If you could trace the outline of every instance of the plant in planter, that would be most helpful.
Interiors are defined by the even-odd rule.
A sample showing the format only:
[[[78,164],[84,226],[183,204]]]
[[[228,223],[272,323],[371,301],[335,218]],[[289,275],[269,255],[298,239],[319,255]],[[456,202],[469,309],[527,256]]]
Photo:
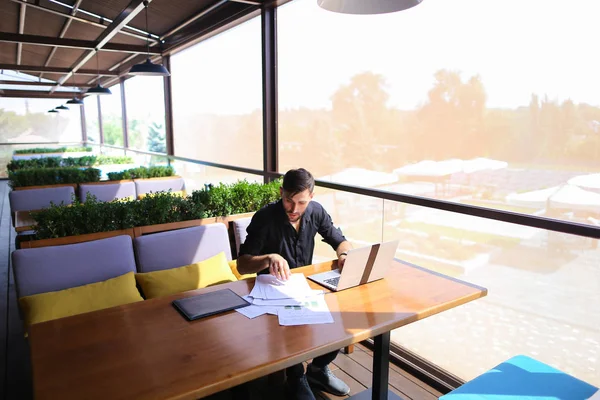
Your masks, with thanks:
[[[36,148],[15,150],[13,154],[35,154],[54,153],[77,152],[91,152],[92,148],[88,146],[86,147],[70,147],[48,148]]]
[[[49,208],[33,213],[32,217],[37,221],[36,239],[45,239],[119,230],[142,226],[200,219],[205,217],[204,206],[193,202],[190,197],[183,198],[166,192],[158,192],[141,200],[100,202],[92,195],[88,193],[84,203],[79,202],[75,197],[72,206],[53,205]]]
[[[130,164],[134,162],[132,158],[128,156],[112,156],[98,155],[100,156],[91,155],[91,156],[60,158],[62,157],[53,157],[29,159],[17,160],[11,160],[7,166],[8,171],[14,171],[22,169],[37,168],[79,167],[89,167],[98,165],[117,164]]]
[[[176,175],[173,166],[153,166],[151,167],[140,167],[118,172],[112,172],[107,174],[109,180],[141,179],[153,178],[160,177],[168,177]]]
[[[9,184],[13,189],[20,187],[44,185],[63,184],[72,184],[88,182],[96,182],[100,180],[100,170],[93,168],[82,169],[74,167],[65,167],[63,168],[35,168],[18,170],[9,172]]]
[[[282,182],[278,180],[267,184],[251,183],[245,180],[242,180],[232,184],[206,185],[204,190],[194,191],[191,196],[194,201],[204,204],[206,208],[206,212],[208,216],[224,216],[257,211],[268,203],[275,201],[279,198],[279,188]]]

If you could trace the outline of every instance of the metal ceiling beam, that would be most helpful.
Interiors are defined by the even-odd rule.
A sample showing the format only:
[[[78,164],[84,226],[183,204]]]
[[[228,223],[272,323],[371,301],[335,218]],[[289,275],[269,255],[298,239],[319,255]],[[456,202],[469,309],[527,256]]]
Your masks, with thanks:
[[[189,25],[210,12],[226,3],[229,0],[221,0],[216,3],[212,5],[201,11],[179,25],[172,29],[167,32],[159,38],[161,41],[170,36]]]
[[[132,0],[129,4],[100,35],[97,39],[97,49],[101,49],[130,21],[145,7],[144,3],[150,3],[152,0]],[[96,50],[92,50],[83,55],[76,61],[72,67],[72,71],[61,77],[58,81],[58,85],[52,88],[50,92],[53,92],[76,72],[96,54]]]
[[[59,38],[63,38],[71,24],[73,20],[67,17],[59,34]],[[50,62],[54,56],[58,47],[54,45],[46,60],[43,66],[48,66]],[[81,3],[84,0],[76,0],[70,13],[71,16],[74,16],[77,12]],[[40,78],[44,75],[40,74]],[[20,5],[23,7],[25,5]]]
[[[59,38],[54,37],[22,34],[17,34],[6,32],[0,32],[0,42],[9,42],[35,45],[82,49],[94,50],[98,47],[99,43],[95,41]],[[147,53],[147,46],[126,44],[107,43],[100,50],[105,51],[135,53]],[[148,51],[152,54],[161,54],[160,50],[152,48]]]
[[[9,0],[11,1],[24,6],[30,7],[59,16],[93,26],[103,29],[107,29],[107,25],[106,25],[92,21],[63,12],[59,11],[39,5],[40,4],[29,3],[23,0]],[[146,35],[132,32],[124,31],[120,31],[119,34],[123,34],[129,36],[142,40],[145,42],[147,38]],[[156,43],[156,39],[151,37],[149,42]],[[109,19],[101,17],[104,20],[109,21]],[[82,8],[78,11],[85,12]],[[126,26],[126,28],[133,29],[133,28]]]
[[[19,19],[19,34],[23,34],[24,33],[25,21],[26,9],[25,5],[21,4],[20,6]],[[21,62],[22,48],[22,44],[18,42],[17,47],[16,64],[20,64]]]
[[[23,81],[0,80],[0,85],[28,86],[51,87],[57,84],[53,82],[46,82],[24,81]],[[81,87],[92,87],[95,85],[81,83],[80,85],[76,83],[62,87],[72,87],[76,88]]]
[[[46,98],[67,99],[71,99],[76,94],[80,94],[83,92],[72,92],[74,91],[66,92],[56,92],[52,93],[37,91],[11,90],[4,89],[0,95],[0,97],[15,98]]]
[[[260,1],[254,0],[229,0],[234,2],[247,4],[259,6],[263,5],[264,4]]]
[[[71,72],[71,68],[53,67],[47,67],[27,65],[5,64],[0,64],[0,70],[4,69],[9,70],[18,70],[24,72],[32,72],[41,73],[39,72],[58,74],[67,74]],[[98,73],[96,70],[83,70],[81,69],[76,72],[77,75],[97,75]],[[119,74],[113,71],[100,70],[99,75],[104,76],[118,76]]]
[[[183,22],[162,35],[159,39],[161,42],[179,31],[184,28],[218,8],[219,8],[230,0],[219,0],[219,1],[197,13]],[[136,55],[131,55],[123,60],[122,60],[109,68],[109,71],[112,71],[127,63],[136,57]],[[103,83],[106,85],[110,85],[118,79],[113,78]],[[151,60],[153,62],[157,62],[159,58],[154,56]],[[88,83],[91,83],[97,80],[96,78],[89,81]],[[121,73],[121,76],[125,75],[125,73]]]

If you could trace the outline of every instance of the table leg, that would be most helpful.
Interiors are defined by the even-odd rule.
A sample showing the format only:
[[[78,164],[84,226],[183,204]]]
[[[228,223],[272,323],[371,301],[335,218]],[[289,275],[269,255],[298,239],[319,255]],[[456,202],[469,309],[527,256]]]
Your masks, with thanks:
[[[373,370],[372,381],[372,388],[366,390],[350,397],[349,399],[356,400],[370,399],[377,400],[401,400],[401,398],[394,393],[388,390],[389,378],[389,362],[390,340],[390,333],[389,331],[375,337],[374,338]]]

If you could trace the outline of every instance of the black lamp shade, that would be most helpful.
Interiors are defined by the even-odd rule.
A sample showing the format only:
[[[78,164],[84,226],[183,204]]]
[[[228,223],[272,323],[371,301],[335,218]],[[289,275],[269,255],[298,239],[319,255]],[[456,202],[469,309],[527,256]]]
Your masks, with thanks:
[[[107,88],[105,88],[99,84],[98,84],[94,87],[89,89],[86,93],[86,94],[93,95],[110,95],[112,94],[110,90]]]
[[[69,108],[63,105],[61,105],[55,108],[57,110],[69,110]]]
[[[58,113],[58,111],[54,109],[52,109],[47,112],[49,113]]]
[[[144,63],[134,65],[129,72],[130,75],[153,76],[169,76],[170,74],[168,70],[161,64],[154,64],[148,58]]]
[[[84,104],[82,100],[75,98],[72,99],[67,101],[66,104],[75,105],[82,105]]]

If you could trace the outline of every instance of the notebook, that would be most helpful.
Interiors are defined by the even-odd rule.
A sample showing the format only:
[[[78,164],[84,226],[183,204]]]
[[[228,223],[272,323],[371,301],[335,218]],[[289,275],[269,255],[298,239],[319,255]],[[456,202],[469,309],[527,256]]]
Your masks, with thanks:
[[[175,308],[188,320],[190,321],[243,307],[251,305],[245,300],[235,293],[230,289],[223,289],[217,291],[206,293],[191,297],[175,300],[172,303]]]

